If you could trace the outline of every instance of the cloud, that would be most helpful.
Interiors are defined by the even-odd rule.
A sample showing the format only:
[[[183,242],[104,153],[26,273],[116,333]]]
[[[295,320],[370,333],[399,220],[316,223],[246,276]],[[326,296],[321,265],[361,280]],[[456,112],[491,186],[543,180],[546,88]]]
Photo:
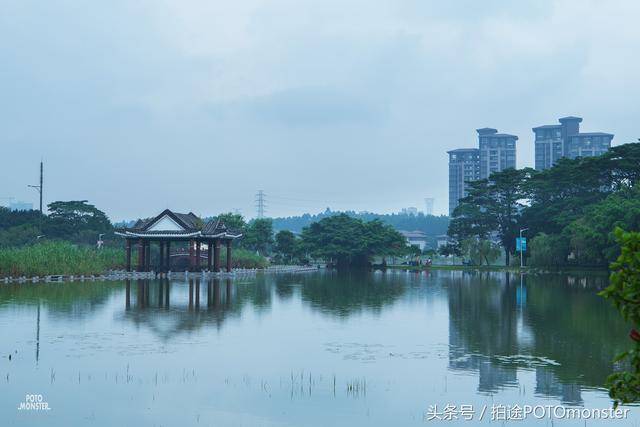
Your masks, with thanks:
[[[558,0],[506,2],[501,1],[349,0],[249,0],[238,2],[191,0],[80,2],[70,0],[55,2],[0,0],[0,91],[6,101],[0,104],[3,155],[12,159],[4,169],[13,179],[3,191],[20,199],[34,196],[25,187],[31,165],[44,155],[51,184],[47,197],[90,199],[117,218],[151,214],[152,208],[167,206],[211,212],[237,207],[251,215],[253,193],[258,187],[283,196],[334,187],[345,193],[335,198],[369,205],[367,210],[394,211],[405,205],[419,205],[423,197],[436,197],[441,212],[447,210],[446,150],[475,145],[474,128],[489,126],[520,135],[518,159],[521,166],[532,164],[531,128],[569,114],[584,116],[584,129],[614,132],[618,143],[637,139],[638,58],[640,2],[616,0],[610,2]],[[231,184],[217,187],[213,198],[201,197],[204,189],[192,182],[204,183],[213,175],[236,177]],[[141,176],[135,192],[124,192],[133,176]],[[324,159],[299,164],[300,156]],[[215,159],[215,166],[197,162],[201,159]],[[297,212],[283,206],[281,214]]]

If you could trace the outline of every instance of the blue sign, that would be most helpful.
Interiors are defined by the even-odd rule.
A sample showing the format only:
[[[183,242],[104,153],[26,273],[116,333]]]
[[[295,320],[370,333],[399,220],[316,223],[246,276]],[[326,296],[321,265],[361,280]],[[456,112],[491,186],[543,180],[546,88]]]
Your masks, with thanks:
[[[525,237],[521,237],[523,238],[516,238],[516,251],[521,252],[525,252],[527,249],[527,241]]]

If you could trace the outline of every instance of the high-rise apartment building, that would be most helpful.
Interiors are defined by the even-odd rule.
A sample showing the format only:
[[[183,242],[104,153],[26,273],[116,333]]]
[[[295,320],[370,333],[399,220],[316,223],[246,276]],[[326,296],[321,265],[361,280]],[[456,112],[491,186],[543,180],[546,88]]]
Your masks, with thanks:
[[[501,171],[505,169],[516,167],[516,142],[519,138],[515,135],[499,133],[496,129],[490,128],[477,129],[479,147],[480,179],[488,178],[492,173]]]
[[[458,204],[459,199],[467,196],[468,192],[468,182],[480,179],[480,150],[473,148],[467,149],[459,149],[448,151],[449,159],[449,214],[451,215]]]
[[[535,135],[535,170],[543,170],[552,167],[560,158],[565,157],[571,158],[593,156],[601,155],[610,149],[612,140],[614,136],[613,134],[598,132],[580,133],[580,124],[583,120],[580,117],[568,116],[559,119],[560,124],[538,126],[532,129]]]

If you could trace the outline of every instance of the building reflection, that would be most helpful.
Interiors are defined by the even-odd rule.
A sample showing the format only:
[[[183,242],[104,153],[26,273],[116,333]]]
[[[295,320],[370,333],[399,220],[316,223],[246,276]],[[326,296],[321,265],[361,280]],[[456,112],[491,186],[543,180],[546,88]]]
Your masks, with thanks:
[[[124,318],[131,321],[140,326],[145,326],[162,338],[167,340],[176,335],[207,326],[221,327],[227,318],[239,315],[240,307],[235,301],[235,292],[231,279],[190,279],[183,282],[171,281],[167,279],[157,280],[140,279],[135,281],[127,280],[125,284],[125,305]]]
[[[448,292],[449,320],[449,369],[456,371],[469,371],[478,373],[478,392],[494,393],[503,388],[519,386],[518,374],[533,372],[535,376],[535,394],[556,398],[567,404],[579,405],[583,402],[582,389],[602,387],[612,368],[611,361],[625,346],[624,335],[612,334],[610,329],[624,326],[614,311],[597,296],[597,291],[607,284],[606,278],[552,275],[546,276],[523,276],[506,273],[481,273],[457,272],[444,279]]]

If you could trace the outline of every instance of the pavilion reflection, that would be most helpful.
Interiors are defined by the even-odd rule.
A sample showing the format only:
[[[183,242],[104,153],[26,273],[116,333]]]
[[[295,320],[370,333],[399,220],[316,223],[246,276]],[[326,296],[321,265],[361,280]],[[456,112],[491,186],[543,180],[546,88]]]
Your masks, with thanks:
[[[156,280],[140,279],[133,284],[135,293],[132,306],[131,280],[125,280],[125,309],[169,308],[194,310],[207,309],[218,309],[230,306],[234,293],[231,279],[209,279],[205,281],[198,279],[191,279],[186,282],[172,282],[167,279]],[[172,298],[172,292],[181,294],[181,298],[175,304],[171,304]],[[185,298],[186,291],[186,306],[180,302]]]
[[[227,318],[240,315],[241,305],[237,304],[235,288],[231,279],[211,279],[205,280],[193,279],[183,282],[171,281],[167,279],[156,280],[140,279],[135,281],[125,280],[125,305],[124,318],[131,321],[140,326],[145,326],[164,339],[168,339],[181,333],[212,326],[217,329],[221,328]]]

